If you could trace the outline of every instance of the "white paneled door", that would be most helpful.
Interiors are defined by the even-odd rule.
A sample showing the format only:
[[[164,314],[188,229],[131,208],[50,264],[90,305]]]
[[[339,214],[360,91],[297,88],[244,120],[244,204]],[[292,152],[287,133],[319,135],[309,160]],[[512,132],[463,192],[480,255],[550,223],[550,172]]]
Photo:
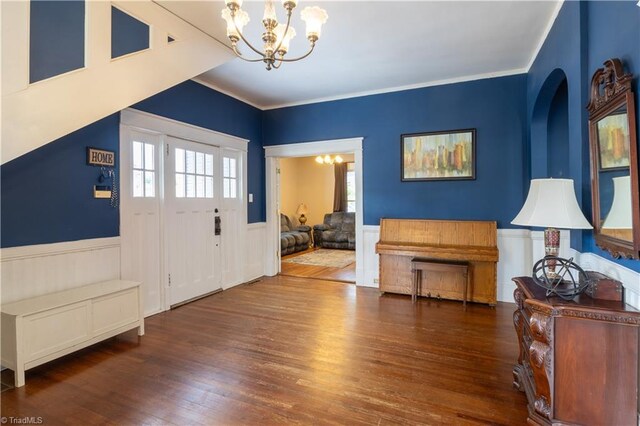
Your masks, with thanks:
[[[161,135],[143,131],[125,129],[121,144],[121,181],[122,185],[121,198],[121,279],[143,282],[141,287],[145,316],[157,313],[163,310],[161,274],[161,238],[160,183],[162,178],[160,157],[162,144]]]
[[[220,220],[220,214],[222,194],[220,148],[167,136],[167,145],[165,153],[165,213],[166,223],[165,234],[166,260],[169,283],[169,299],[172,306],[221,289],[221,237],[216,222]]]

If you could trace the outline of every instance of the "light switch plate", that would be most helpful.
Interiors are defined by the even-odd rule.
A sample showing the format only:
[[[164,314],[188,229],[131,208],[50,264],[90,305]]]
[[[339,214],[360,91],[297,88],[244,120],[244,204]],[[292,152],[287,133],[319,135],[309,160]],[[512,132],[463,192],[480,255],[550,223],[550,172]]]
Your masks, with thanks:
[[[249,194],[248,202],[251,203],[253,202],[253,195],[254,194],[250,193]]]

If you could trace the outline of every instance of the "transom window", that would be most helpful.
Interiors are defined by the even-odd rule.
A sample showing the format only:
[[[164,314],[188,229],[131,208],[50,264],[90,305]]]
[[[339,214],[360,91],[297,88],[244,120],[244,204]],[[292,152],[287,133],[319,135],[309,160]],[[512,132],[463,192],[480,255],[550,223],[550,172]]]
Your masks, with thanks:
[[[235,158],[227,157],[223,157],[223,197],[233,199],[237,198],[237,161]]]
[[[133,144],[133,197],[146,197],[150,198],[155,197],[155,184],[156,180],[155,171],[155,147],[153,144],[134,141]]]
[[[176,198],[214,198],[213,178],[214,170],[214,158],[212,154],[206,154],[201,152],[186,150],[179,148],[175,148],[175,191]]]

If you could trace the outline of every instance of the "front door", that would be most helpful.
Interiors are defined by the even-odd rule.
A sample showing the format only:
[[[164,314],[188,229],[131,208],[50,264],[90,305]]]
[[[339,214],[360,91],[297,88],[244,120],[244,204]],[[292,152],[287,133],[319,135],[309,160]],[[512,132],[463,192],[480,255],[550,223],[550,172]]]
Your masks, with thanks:
[[[221,209],[220,148],[171,137],[167,137],[165,181],[166,245],[169,285],[169,298],[171,307],[221,289],[220,234],[216,222],[220,215],[219,209]]]

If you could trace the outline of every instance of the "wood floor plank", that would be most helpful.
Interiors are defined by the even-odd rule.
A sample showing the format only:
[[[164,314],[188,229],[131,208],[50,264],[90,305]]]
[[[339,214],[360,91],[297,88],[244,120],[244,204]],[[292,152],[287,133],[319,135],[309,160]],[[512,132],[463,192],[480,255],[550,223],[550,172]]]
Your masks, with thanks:
[[[304,251],[284,256],[281,263],[281,275],[294,277],[318,279],[351,283],[355,283],[355,262],[341,268],[286,262],[284,260],[289,259],[312,252],[320,249],[316,248],[312,248]]]
[[[377,290],[335,282],[280,276],[237,287],[146,319],[146,335],[139,339],[134,330],[26,372],[26,387],[4,391],[1,400],[2,416],[41,416],[46,424],[111,424],[126,425],[149,424],[204,425],[285,424],[382,425],[401,424],[524,425],[527,417],[525,395],[513,389],[511,370],[517,356],[517,341],[512,323],[514,305],[501,303],[495,308],[470,303],[466,312],[458,302],[421,299],[414,305],[407,296],[381,295]]]

